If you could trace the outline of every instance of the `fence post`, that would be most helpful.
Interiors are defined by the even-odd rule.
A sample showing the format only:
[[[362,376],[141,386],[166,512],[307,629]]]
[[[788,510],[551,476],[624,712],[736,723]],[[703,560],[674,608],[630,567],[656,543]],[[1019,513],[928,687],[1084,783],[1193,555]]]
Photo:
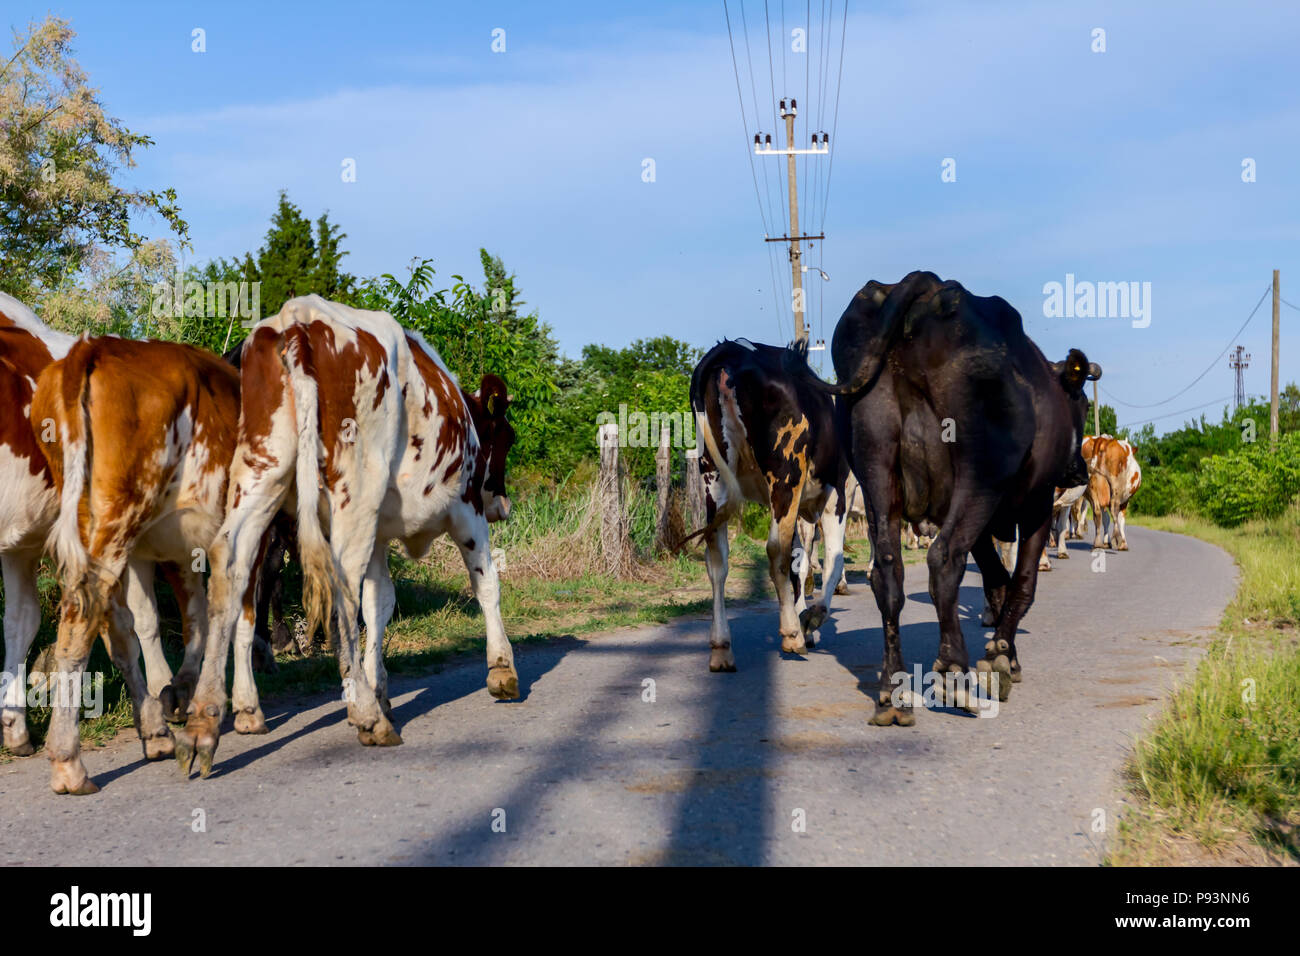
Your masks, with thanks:
[[[655,550],[669,549],[676,543],[668,539],[672,536],[670,530],[672,504],[671,499],[671,462],[670,429],[660,428],[658,449],[656,454],[657,516]]]
[[[699,447],[685,450],[686,489],[688,521],[692,532],[702,527],[704,523],[704,500],[699,458]]]
[[[625,566],[625,542],[624,509],[619,451],[618,426],[612,423],[599,426],[598,437],[600,452],[600,471],[598,487],[598,498],[601,516],[601,547],[606,572],[615,576],[620,575]]]

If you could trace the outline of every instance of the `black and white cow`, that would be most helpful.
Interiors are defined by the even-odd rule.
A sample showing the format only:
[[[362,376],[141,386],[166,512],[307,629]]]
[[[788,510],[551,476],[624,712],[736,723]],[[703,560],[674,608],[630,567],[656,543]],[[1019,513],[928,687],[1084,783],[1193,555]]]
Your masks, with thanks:
[[[807,369],[806,351],[756,344],[743,339],[722,341],[706,354],[694,370],[689,394],[702,446],[701,469],[705,489],[706,527],[700,531],[706,543],[706,559],[713,595],[710,671],[735,671],[725,607],[725,584],[728,571],[727,521],[739,515],[746,500],[758,502],[772,511],[767,548],[770,575],[780,604],[779,630],[783,651],[802,654],[815,643],[815,633],[828,614],[831,597],[843,575],[844,485],[848,470],[835,433],[833,400],[815,387],[816,380]],[[806,610],[802,568],[812,544],[810,534],[795,554],[798,519],[819,523],[827,553],[821,600]]]

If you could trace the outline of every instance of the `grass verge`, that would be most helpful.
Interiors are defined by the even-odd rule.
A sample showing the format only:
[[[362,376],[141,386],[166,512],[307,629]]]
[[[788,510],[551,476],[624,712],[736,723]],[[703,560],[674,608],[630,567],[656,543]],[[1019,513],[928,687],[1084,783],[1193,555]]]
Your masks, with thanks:
[[[1117,865],[1300,863],[1300,505],[1294,505],[1280,517],[1225,529],[1197,517],[1143,517],[1143,526],[1191,535],[1221,547],[1234,556],[1242,574],[1238,592],[1192,679],[1177,690],[1153,729],[1138,742],[1124,772],[1135,804],[1121,823],[1107,862]]]

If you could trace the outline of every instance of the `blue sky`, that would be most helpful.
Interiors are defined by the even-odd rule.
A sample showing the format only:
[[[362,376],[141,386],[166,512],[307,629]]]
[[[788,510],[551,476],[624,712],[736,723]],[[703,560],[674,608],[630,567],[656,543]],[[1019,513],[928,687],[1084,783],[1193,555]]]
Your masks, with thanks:
[[[767,247],[746,148],[755,126],[739,0],[729,0],[748,118],[743,126],[721,0],[717,3],[282,3],[108,4],[57,2],[7,13],[10,27],[50,11],[69,18],[78,32],[77,54],[113,115],[157,140],[127,175],[134,184],[177,188],[199,261],[258,247],[280,188],[311,217],[326,209],[345,230],[353,273],[402,272],[413,256],[431,257],[448,286],[453,272],[479,280],[478,247],[500,254],[570,355],[590,341],[620,346],[640,337],[666,333],[705,347],[724,335],[778,342],[790,338],[788,263]],[[1233,386],[1225,358],[1184,396],[1147,410],[1193,381],[1226,344],[1280,268],[1283,297],[1300,305],[1300,101],[1294,79],[1300,12],[1287,3],[916,3],[850,3],[830,188],[822,204],[827,162],[799,177],[805,229],[824,227],[829,239],[806,259],[829,273],[809,302],[814,334],[829,337],[843,304],[870,278],[891,282],[919,267],[1011,301],[1049,358],[1077,345],[1104,366],[1103,401],[1117,405],[1121,425],[1153,418],[1159,430],[1177,427],[1198,404],[1214,419]],[[826,95],[805,93],[804,73],[819,74],[822,7],[813,2],[809,55],[790,52],[790,33],[804,18],[805,4],[769,2],[775,81],[769,79],[764,7],[744,3],[762,131],[775,133],[770,93],[799,97],[802,115],[821,110],[831,129],[842,4],[835,2]],[[1127,319],[1045,318],[1043,286],[1069,273],[1081,280],[1151,282],[1151,324],[1137,329]],[[1245,384],[1253,394],[1267,393],[1270,313],[1266,301],[1240,340],[1255,357]],[[768,227],[784,231],[783,160],[755,158]],[[1300,380],[1300,313],[1282,307],[1282,381]],[[1254,158],[1258,181],[1242,183],[1241,163]],[[943,159],[956,160],[956,182],[940,181]],[[356,160],[357,182],[341,181],[343,159]],[[206,53],[190,50],[194,28],[206,31]],[[1093,53],[1092,30],[1106,30],[1106,52]],[[505,53],[490,49],[496,28],[505,29]],[[645,158],[655,160],[655,181],[641,179]]]

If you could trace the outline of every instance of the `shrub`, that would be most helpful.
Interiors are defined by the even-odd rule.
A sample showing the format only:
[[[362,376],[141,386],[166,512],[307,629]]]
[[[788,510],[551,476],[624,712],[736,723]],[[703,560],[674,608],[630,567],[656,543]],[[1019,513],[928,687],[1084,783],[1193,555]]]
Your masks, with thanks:
[[[1131,513],[1160,516],[1177,513],[1190,514],[1196,512],[1193,494],[1195,477],[1192,473],[1178,471],[1168,467],[1152,465],[1142,468],[1142,485],[1130,504]]]
[[[1202,461],[1195,476],[1194,501],[1197,511],[1221,526],[1231,527],[1253,518],[1268,518],[1280,515],[1300,493],[1300,433],[1293,432],[1281,437],[1275,446],[1266,440],[1246,445],[1229,454],[1212,456]]]

